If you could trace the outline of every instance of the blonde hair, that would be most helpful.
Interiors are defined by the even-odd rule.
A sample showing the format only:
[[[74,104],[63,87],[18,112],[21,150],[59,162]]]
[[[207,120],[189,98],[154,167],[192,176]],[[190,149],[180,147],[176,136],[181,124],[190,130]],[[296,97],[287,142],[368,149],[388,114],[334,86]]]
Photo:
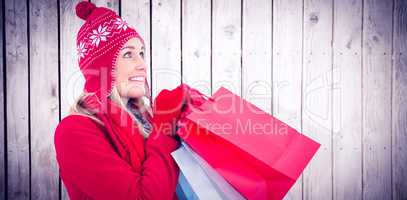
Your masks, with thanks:
[[[113,86],[111,94],[110,92],[109,98],[120,106],[125,111],[130,115],[132,119],[135,124],[139,129],[143,136],[146,138],[148,137],[149,133],[145,131],[142,123],[135,117],[136,113],[135,113],[129,109],[128,105],[135,107],[137,112],[139,112],[142,116],[147,119],[152,116],[151,106],[145,102],[147,99],[142,97],[138,98],[130,98],[126,106],[118,92],[117,87]],[[74,102],[70,108],[69,113],[70,114],[83,115],[88,117],[92,119],[103,126],[102,121],[97,117],[95,112],[89,109],[84,106],[84,99],[88,96],[93,94],[91,93],[82,93]]]

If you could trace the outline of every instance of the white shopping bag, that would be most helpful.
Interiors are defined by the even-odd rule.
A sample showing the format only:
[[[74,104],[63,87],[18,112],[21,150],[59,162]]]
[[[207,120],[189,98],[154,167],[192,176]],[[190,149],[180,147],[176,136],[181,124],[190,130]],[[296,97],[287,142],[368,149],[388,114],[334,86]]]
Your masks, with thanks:
[[[210,199],[217,200],[224,199],[243,200],[244,198],[221,176],[203,159],[197,154],[192,150],[190,149],[186,143],[182,143],[181,147],[172,153],[174,159],[178,165],[180,169],[180,174],[177,191],[178,197],[181,199],[199,199],[203,200]]]

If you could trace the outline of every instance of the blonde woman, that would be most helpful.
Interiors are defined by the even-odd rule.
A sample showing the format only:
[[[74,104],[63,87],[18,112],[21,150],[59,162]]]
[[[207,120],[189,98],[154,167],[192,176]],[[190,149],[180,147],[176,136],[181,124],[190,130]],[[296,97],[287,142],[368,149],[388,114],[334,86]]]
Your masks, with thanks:
[[[171,91],[163,90],[157,97],[152,108],[149,89],[146,79],[146,65],[144,59],[144,42],[136,30],[119,17],[116,13],[109,9],[102,7],[98,7],[87,1],[79,3],[76,7],[76,14],[86,21],[78,32],[77,39],[79,66],[85,78],[84,93],[78,99],[72,107],[70,115],[62,119],[55,131],[54,141],[61,178],[67,190],[69,196],[71,200],[90,199],[120,200],[125,199],[176,199],[175,190],[178,178],[178,169],[170,154],[178,147],[179,142],[173,135],[175,124],[181,113],[181,106],[185,100],[186,86],[182,85]]]

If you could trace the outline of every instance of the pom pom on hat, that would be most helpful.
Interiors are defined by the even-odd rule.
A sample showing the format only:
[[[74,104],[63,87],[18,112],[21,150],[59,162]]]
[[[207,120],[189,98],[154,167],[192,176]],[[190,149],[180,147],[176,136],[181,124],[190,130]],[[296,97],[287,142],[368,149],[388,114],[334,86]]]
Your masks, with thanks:
[[[96,7],[95,4],[92,3],[87,1],[82,1],[76,5],[76,15],[80,18],[84,20],[85,20],[89,17],[92,12]]]

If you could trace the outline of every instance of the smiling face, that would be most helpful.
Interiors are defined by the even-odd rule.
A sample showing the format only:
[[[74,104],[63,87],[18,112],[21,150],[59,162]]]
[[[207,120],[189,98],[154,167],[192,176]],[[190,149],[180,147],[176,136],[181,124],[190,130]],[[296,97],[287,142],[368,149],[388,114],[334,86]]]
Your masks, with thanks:
[[[142,97],[146,93],[145,89],[146,69],[147,67],[144,60],[144,50],[145,48],[139,38],[132,38],[124,45],[120,51],[118,56],[115,70],[116,80],[116,86],[120,96],[125,99],[136,98]]]

